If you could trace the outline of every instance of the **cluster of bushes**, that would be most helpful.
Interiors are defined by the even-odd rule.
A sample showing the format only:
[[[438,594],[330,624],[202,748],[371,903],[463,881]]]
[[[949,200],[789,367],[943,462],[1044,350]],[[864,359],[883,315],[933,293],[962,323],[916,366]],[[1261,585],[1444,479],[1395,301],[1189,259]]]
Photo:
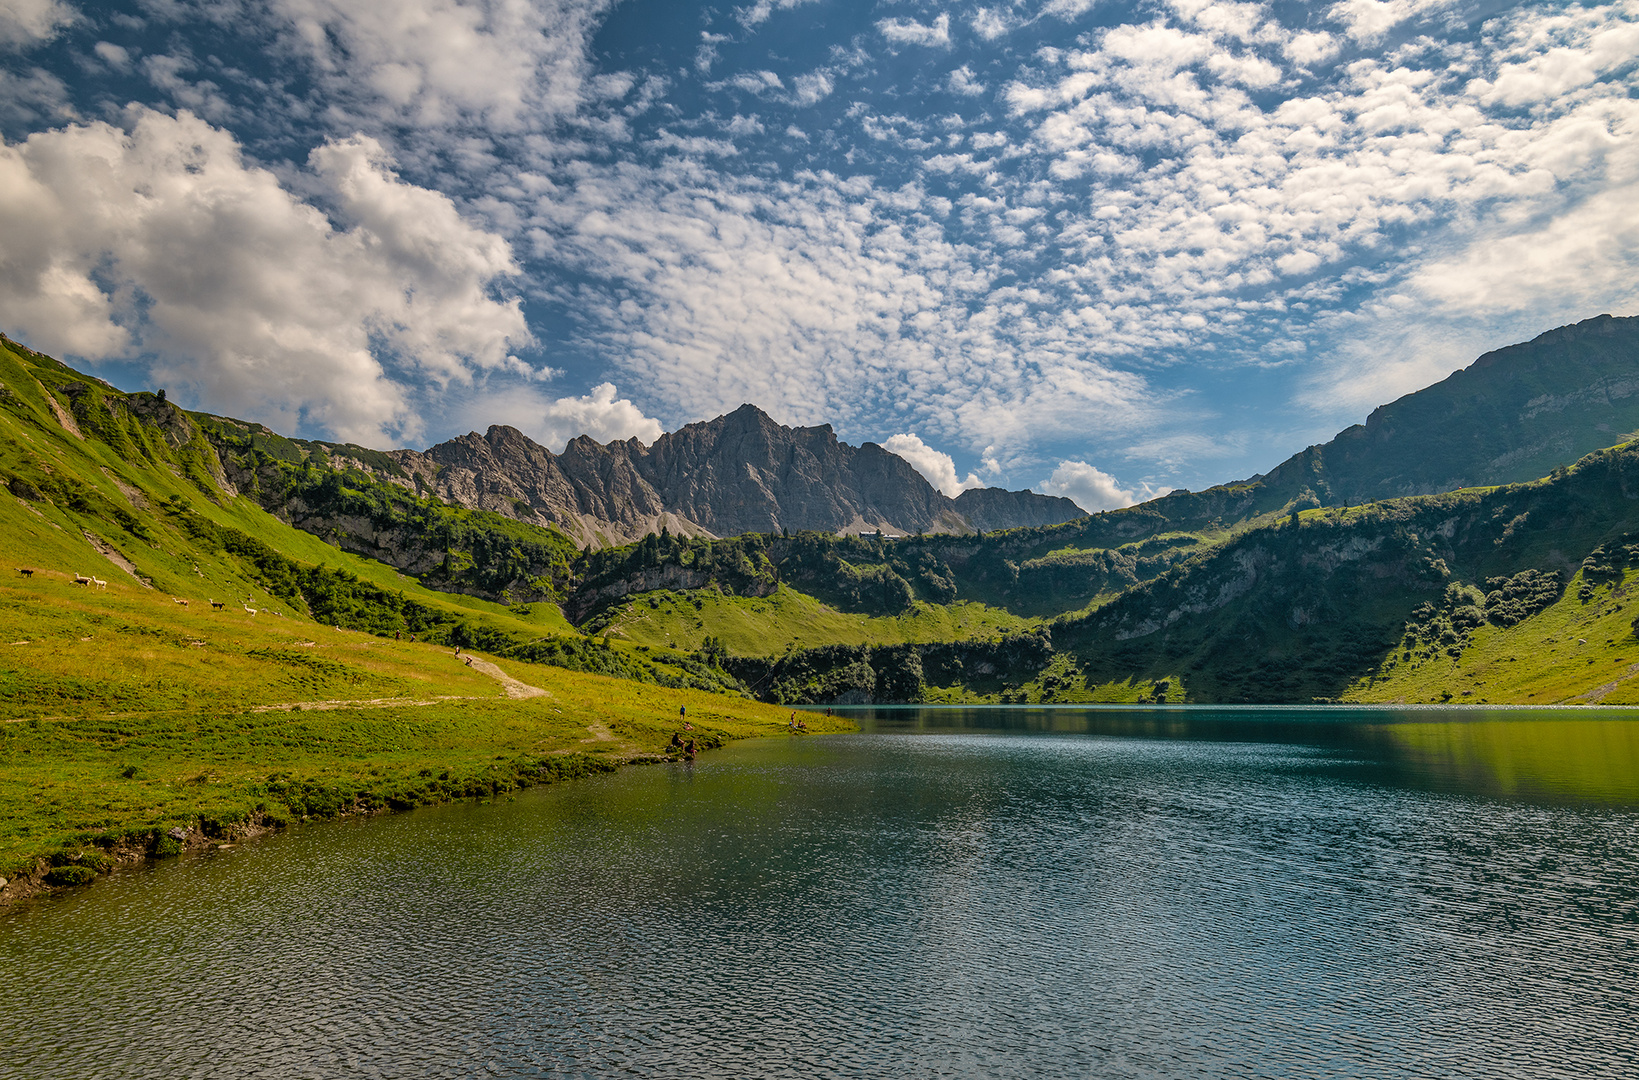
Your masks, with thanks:
[[[928,686],[963,686],[973,689],[1000,689],[1009,684],[1026,682],[1049,665],[1054,655],[1050,634],[1043,627],[1031,631],[988,640],[883,646],[838,645],[790,651],[779,657],[728,657],[723,666],[761,699],[778,704],[914,703],[923,700]]]
[[[1405,625],[1406,643],[1415,652],[1420,650],[1426,658],[1442,650],[1455,659],[1461,655],[1473,632],[1488,621],[1486,611],[1486,594],[1475,586],[1452,581],[1437,600],[1424,602],[1415,607]]]
[[[1492,577],[1487,579],[1488,592],[1484,601],[1486,618],[1491,622],[1503,627],[1514,626],[1556,602],[1564,589],[1564,579],[1561,572],[1526,569],[1508,577]]]
[[[297,608],[304,608],[320,623],[375,633],[406,631],[417,635],[446,632],[458,621],[457,616],[361,579],[346,570],[299,563],[260,540],[229,526],[220,525],[192,511],[186,503],[175,499],[165,505],[173,521],[201,547],[234,555],[270,594]]]
[[[346,813],[405,809],[466,798],[490,798],[534,785],[561,781],[613,770],[616,766],[604,760],[579,753],[536,758],[528,757],[494,763],[482,772],[458,774],[449,769],[422,768],[417,776],[392,779],[373,784],[346,780],[325,781],[295,778],[283,773],[270,776],[265,787],[270,798],[294,817],[330,818]]]
[[[1558,571],[1527,569],[1512,575],[1487,578],[1488,593],[1475,586],[1456,582],[1448,584],[1438,600],[1425,602],[1415,607],[1405,625],[1406,648],[1427,658],[1442,650],[1453,658],[1459,657],[1469,643],[1474,631],[1488,623],[1504,627],[1515,626],[1555,603],[1563,591],[1564,579]]]
[[[879,537],[840,537],[814,532],[804,532],[779,538],[771,545],[781,579],[840,610],[875,616],[897,615],[909,610],[918,599],[943,604],[956,599],[959,590],[954,571],[928,547],[925,538],[908,538],[892,541]]]
[[[636,543],[583,553],[575,568],[577,589],[584,595],[596,595],[613,583],[638,579],[669,566],[690,570],[688,587],[696,588],[714,585],[730,595],[755,595],[767,593],[780,577],[769,554],[768,538],[758,533],[717,540],[674,536],[664,526],[659,534],[651,533]]]
[[[1591,600],[1596,587],[1620,582],[1626,569],[1639,562],[1639,540],[1628,534],[1602,544],[1589,553],[1581,565],[1583,581],[1579,591],[1579,599],[1585,603]]]

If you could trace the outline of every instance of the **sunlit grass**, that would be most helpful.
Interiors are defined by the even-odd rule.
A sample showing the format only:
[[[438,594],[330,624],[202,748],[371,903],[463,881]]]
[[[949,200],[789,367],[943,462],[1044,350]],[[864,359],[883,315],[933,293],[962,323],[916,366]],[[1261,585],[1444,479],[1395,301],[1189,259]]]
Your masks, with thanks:
[[[1487,625],[1477,628],[1457,659],[1437,650],[1432,657],[1421,657],[1405,642],[1372,674],[1356,682],[1346,700],[1366,702],[1560,704],[1639,704],[1639,643],[1631,623],[1639,608],[1628,604],[1636,574],[1630,571],[1622,583],[1594,587],[1589,601],[1579,599],[1582,575],[1575,576],[1556,603],[1514,627]]]
[[[709,589],[684,592],[661,591],[631,596],[597,625],[604,631],[643,644],[697,651],[708,636],[718,638],[731,654],[746,656],[776,655],[790,646],[808,648],[830,645],[885,645],[980,639],[1023,631],[1038,622],[978,603],[964,601],[946,605],[918,602],[905,615],[876,617],[839,611],[812,597],[783,585],[769,597],[735,597]]]

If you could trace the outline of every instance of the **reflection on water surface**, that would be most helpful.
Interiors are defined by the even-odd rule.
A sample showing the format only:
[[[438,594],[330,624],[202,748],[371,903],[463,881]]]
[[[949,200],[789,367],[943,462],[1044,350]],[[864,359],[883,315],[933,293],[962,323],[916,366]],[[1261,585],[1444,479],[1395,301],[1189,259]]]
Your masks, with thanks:
[[[866,707],[837,710],[875,733],[1040,732],[1150,738],[1290,743],[1329,748],[1352,755],[1350,772],[1363,781],[1420,787],[1501,798],[1594,802],[1639,807],[1639,710],[1252,707],[1080,708],[1012,706],[1008,707]]]
[[[303,830],[238,850],[138,872],[0,921],[0,1076],[1108,1076],[1632,1076],[1639,1067],[1639,819],[1632,722],[1556,715],[1206,710],[937,711],[868,713],[865,734],[740,743],[686,766],[644,768],[527,794],[511,804],[458,806]]]

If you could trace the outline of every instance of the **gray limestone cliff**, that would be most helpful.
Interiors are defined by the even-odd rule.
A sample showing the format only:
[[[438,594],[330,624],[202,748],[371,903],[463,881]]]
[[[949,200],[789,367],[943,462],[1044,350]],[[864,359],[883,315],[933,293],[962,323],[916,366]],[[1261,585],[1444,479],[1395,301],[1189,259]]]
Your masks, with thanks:
[[[718,536],[812,530],[833,533],[960,533],[1056,523],[1082,516],[1082,511],[1067,499],[996,489],[972,490],[953,500],[940,493],[906,461],[872,442],[856,447],[839,441],[829,425],[793,428],[781,425],[751,404],[664,435],[648,448],[635,439],[601,444],[584,435],[569,442],[561,454],[553,454],[512,427],[496,426],[418,451],[400,450],[386,453],[399,471],[385,470],[344,446],[326,445],[331,459],[457,506],[491,511],[534,524],[556,526],[584,546],[620,545],[664,528],[678,535]]]

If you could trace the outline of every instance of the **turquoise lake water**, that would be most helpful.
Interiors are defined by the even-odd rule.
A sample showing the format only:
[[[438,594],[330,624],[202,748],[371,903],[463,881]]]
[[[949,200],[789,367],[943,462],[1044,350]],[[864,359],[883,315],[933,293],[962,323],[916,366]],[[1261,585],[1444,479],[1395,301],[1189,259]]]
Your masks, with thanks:
[[[309,827],[233,850],[117,874],[93,887],[0,917],[0,1077],[810,1077],[1445,1077],[1639,1076],[1639,723],[1620,714],[1423,711],[1012,709],[1004,710],[854,710],[864,733],[738,743],[687,765],[638,768],[503,800]]]

